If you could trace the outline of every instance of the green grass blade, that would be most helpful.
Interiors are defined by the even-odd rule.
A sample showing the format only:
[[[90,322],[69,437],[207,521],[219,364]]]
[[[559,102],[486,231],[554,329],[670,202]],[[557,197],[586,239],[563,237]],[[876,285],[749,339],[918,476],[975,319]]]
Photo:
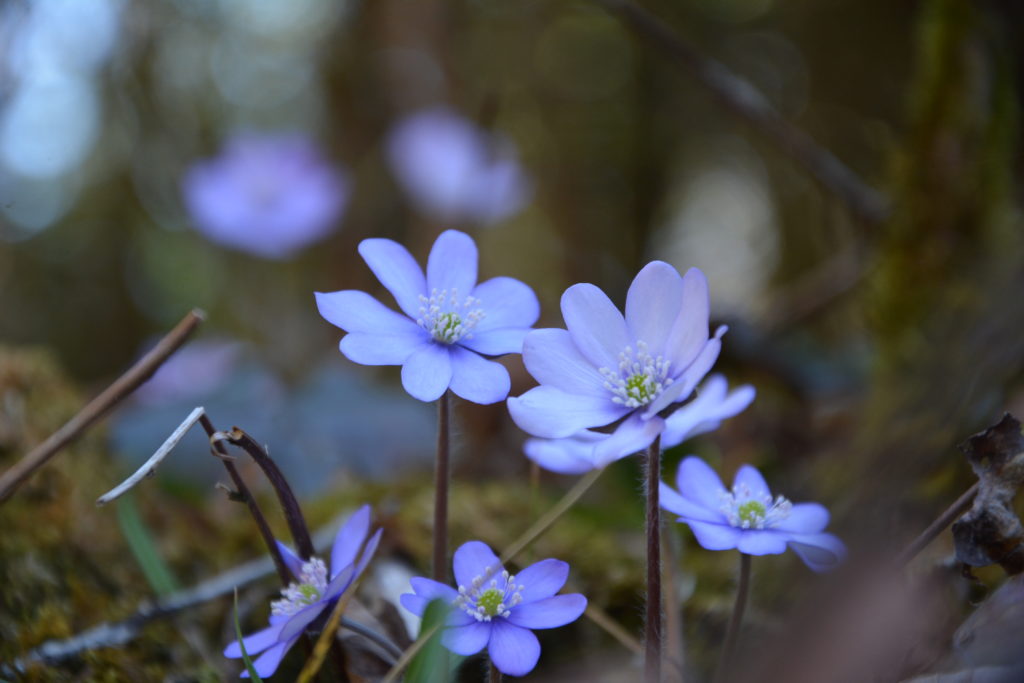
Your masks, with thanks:
[[[262,683],[262,680],[256,671],[243,643],[243,635],[241,629],[238,615],[237,594],[237,587],[234,592],[234,602],[233,617],[236,637],[240,647],[243,661],[250,676],[252,681],[256,683]]]
[[[430,602],[424,612],[420,629],[420,637],[434,629],[434,633],[410,663],[405,676],[406,683],[447,683],[455,680],[455,672],[465,659],[448,651],[441,643],[441,637],[451,606],[442,599],[437,599]]]
[[[139,513],[133,496],[126,495],[117,502],[117,514],[119,525],[132,553],[153,590],[159,596],[166,596],[178,590],[179,586],[172,573],[160,554],[152,537],[145,525]]]

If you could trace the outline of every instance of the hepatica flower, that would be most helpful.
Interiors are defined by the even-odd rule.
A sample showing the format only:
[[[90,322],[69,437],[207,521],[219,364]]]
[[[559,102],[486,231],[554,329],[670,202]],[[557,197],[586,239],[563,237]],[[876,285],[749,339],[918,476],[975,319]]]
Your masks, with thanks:
[[[319,311],[326,320],[348,332],[340,341],[340,350],[349,360],[366,365],[402,365],[402,384],[409,394],[422,401],[434,401],[450,388],[455,394],[474,403],[489,404],[506,398],[511,384],[507,370],[500,364],[482,357],[521,352],[525,335],[539,316],[539,303],[530,287],[510,277],[495,277],[477,285],[477,248],[470,236],[451,229],[441,234],[432,247],[425,275],[408,251],[393,240],[374,238],[360,242],[359,253],[405,314],[396,313],[365,292],[353,290],[315,294]]]
[[[454,573],[458,589],[418,576],[410,581],[414,591],[400,596],[401,605],[420,617],[431,600],[441,598],[452,606],[442,643],[452,652],[466,656],[475,654],[486,647],[493,663],[504,675],[523,676],[534,668],[540,656],[540,644],[532,630],[560,627],[578,619],[586,609],[587,599],[581,594],[556,594],[566,582],[570,565],[557,559],[544,559],[513,575],[503,568],[499,559],[487,545],[478,541],[469,541],[456,550],[453,561]]]
[[[387,145],[388,159],[397,178],[419,209],[444,221],[465,221],[484,224],[495,223],[518,211],[530,196],[529,184],[516,158],[514,147],[509,140],[480,129],[472,122],[447,109],[439,107],[417,112],[400,121],[390,134]]]
[[[725,378],[720,375],[711,375],[698,392],[695,399],[666,417],[661,444],[665,449],[677,446],[689,438],[717,429],[722,420],[732,417],[744,410],[754,400],[755,390],[751,385],[743,385],[729,392]],[[628,450],[630,444],[625,444],[626,449],[612,450],[598,447],[614,437],[610,434],[583,430],[574,436],[561,439],[528,439],[524,445],[524,451],[529,458],[548,470],[566,474],[577,474],[603,467],[616,460],[632,454],[636,450]]]
[[[255,658],[253,662],[256,671],[261,678],[274,673],[284,656],[308,627],[320,617],[328,614],[335,603],[362,573],[376,550],[382,532],[379,528],[366,542],[370,524],[370,506],[363,506],[344,523],[336,536],[332,549],[329,568],[323,560],[315,556],[304,562],[289,548],[279,542],[278,546],[286,563],[296,580],[283,590],[281,598],[271,603],[270,626],[243,639],[247,654]],[[224,655],[230,658],[241,658],[241,648],[236,640],[225,648]],[[249,677],[246,670],[241,677]]]
[[[641,270],[628,290],[624,317],[603,292],[592,284],[575,284],[562,295],[561,308],[568,329],[544,329],[532,331],[524,340],[523,363],[540,385],[507,402],[514,421],[527,432],[542,438],[566,438],[586,429],[604,426],[623,419],[609,439],[595,439],[594,460],[602,463],[646,447],[666,428],[665,420],[657,414],[674,403],[687,399],[718,357],[724,326],[711,338],[708,332],[709,303],[706,278],[695,267],[682,276],[668,263],[654,261]]]
[[[791,547],[812,570],[821,571],[834,567],[845,556],[845,547],[837,537],[825,531],[830,515],[822,505],[815,503],[793,504],[781,495],[773,497],[759,470],[746,464],[736,472],[732,490],[726,489],[716,473],[700,458],[691,455],[681,462],[677,476],[678,493],[662,482],[660,486],[661,507],[680,516],[678,521],[689,524],[700,546],[710,550],[738,549],[742,553],[753,555],[781,554]]]
[[[299,135],[260,136],[249,134],[236,137],[228,142],[220,156],[197,163],[188,171],[183,183],[184,199],[195,226],[204,236],[221,245],[270,259],[288,258],[301,249],[324,238],[333,230],[348,198],[348,183],[343,173],[329,164],[311,141]]]

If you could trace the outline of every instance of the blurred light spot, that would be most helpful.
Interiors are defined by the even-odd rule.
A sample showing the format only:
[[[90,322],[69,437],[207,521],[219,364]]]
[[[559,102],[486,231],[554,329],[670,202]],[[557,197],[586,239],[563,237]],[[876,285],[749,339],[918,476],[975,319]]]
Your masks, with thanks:
[[[283,50],[259,49],[254,45],[225,36],[217,43],[211,55],[211,68],[214,81],[225,98],[235,104],[248,107],[264,107],[280,104],[294,97],[309,86],[312,79],[312,63],[306,55]]]
[[[10,243],[28,239],[58,220],[66,213],[75,194],[72,188],[58,181],[31,179],[0,171],[0,239]]]
[[[599,100],[612,96],[627,83],[633,68],[633,54],[629,38],[615,20],[601,14],[573,15],[558,19],[546,28],[540,38],[535,57],[536,67],[546,82],[564,96],[585,101]]]
[[[35,0],[31,5],[31,12],[19,29],[9,55],[14,71],[23,77],[72,71],[87,75],[99,68],[110,54],[117,37],[121,2],[106,0],[92,0],[85,2],[62,0]]]
[[[289,0],[285,1],[267,0],[220,0],[220,5],[225,15],[226,23],[256,35],[267,36],[288,39],[295,42],[312,39],[331,30],[333,21],[339,13],[347,10],[350,3],[320,0]]]

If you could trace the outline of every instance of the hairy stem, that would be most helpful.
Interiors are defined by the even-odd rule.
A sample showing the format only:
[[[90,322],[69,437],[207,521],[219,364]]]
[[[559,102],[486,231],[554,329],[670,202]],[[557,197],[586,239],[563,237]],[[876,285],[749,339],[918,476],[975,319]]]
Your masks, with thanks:
[[[976,483],[964,493],[925,529],[897,558],[897,562],[901,567],[908,563],[935,538],[970,506],[979,489],[979,482]]]
[[[435,469],[435,499],[433,534],[432,579],[442,583],[447,583],[448,568],[448,494],[450,478],[450,419],[451,404],[450,391],[446,391],[438,400],[438,424],[437,451]]]
[[[660,479],[660,435],[649,445],[646,461],[646,528],[647,550],[647,596],[645,622],[645,678],[648,683],[659,683],[661,675],[662,632],[661,568],[659,491]]]
[[[725,676],[732,662],[748,598],[751,566],[751,556],[740,552],[740,570],[736,598],[733,610],[727,629],[725,641],[714,680],[718,682],[726,680]]]

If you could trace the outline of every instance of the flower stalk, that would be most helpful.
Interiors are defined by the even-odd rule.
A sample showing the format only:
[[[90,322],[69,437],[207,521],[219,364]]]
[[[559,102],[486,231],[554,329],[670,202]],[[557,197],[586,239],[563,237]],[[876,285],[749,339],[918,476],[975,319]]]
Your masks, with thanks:
[[[443,583],[447,583],[448,523],[448,494],[450,479],[450,462],[451,391],[444,392],[438,401],[438,426],[437,449],[435,468],[435,496],[432,563],[432,579]]]
[[[725,641],[714,680],[718,683],[725,680],[725,676],[732,662],[748,598],[751,568],[751,555],[744,553],[740,553],[740,567],[736,598],[732,614],[727,629]]]
[[[661,674],[662,626],[660,521],[659,493],[660,483],[660,435],[648,446],[646,472],[646,526],[647,548],[647,595],[645,625],[645,680],[649,683],[659,683]]]

